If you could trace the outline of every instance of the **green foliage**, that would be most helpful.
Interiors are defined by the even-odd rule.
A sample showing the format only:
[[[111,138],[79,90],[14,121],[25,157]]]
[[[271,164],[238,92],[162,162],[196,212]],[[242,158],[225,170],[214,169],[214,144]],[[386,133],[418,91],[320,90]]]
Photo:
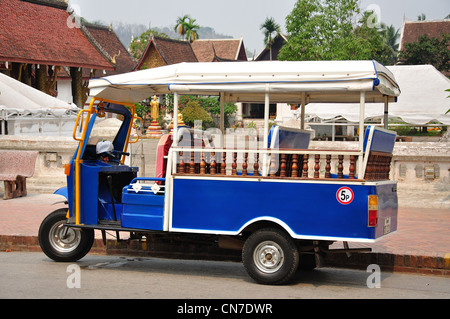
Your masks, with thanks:
[[[442,39],[436,38],[430,38],[426,35],[420,36],[417,42],[405,43],[404,48],[400,53],[399,58],[401,64],[414,65],[431,64],[437,69],[442,72],[448,72],[450,68],[450,50],[448,49],[450,46],[450,34],[442,33]]]
[[[186,107],[188,102],[192,101],[196,101],[204,109],[211,114],[218,115],[220,114],[220,103],[218,97],[207,97],[191,95],[180,95],[179,98],[178,109],[181,111]],[[233,103],[224,103],[224,114],[227,116],[231,115],[235,113],[237,109],[236,105]],[[167,94],[165,97],[165,103],[167,106],[167,112],[173,112],[173,94]]]
[[[174,29],[174,31],[181,35],[185,37],[185,40],[192,42],[198,39],[199,38],[198,31],[201,27],[197,24],[196,23],[196,19],[191,18],[189,15],[185,15],[182,17],[178,17]]]
[[[129,48],[130,52],[135,59],[140,59],[152,35],[164,38],[169,38],[169,36],[168,35],[164,33],[160,33],[154,30],[149,29],[141,34],[138,38],[132,39],[134,40],[130,43]]]
[[[181,113],[182,113],[184,123],[192,127],[194,126],[195,121],[199,121],[198,120],[202,121],[203,130],[204,129],[211,125],[213,121],[211,117],[205,109],[203,109],[197,101],[189,101],[184,109],[183,109]]]
[[[392,58],[391,52],[382,34],[377,29],[367,22],[373,12],[366,12],[358,22],[354,23],[355,18],[360,14],[359,0],[298,0],[293,10],[286,18],[286,27],[288,34],[288,40],[281,50],[278,59],[283,60],[358,60],[375,59],[384,64],[391,64]]]

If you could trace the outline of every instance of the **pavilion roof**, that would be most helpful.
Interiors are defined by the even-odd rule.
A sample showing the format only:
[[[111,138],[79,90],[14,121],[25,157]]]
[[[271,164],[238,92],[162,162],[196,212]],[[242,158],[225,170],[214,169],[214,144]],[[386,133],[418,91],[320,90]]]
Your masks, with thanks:
[[[2,0],[0,7],[0,61],[74,67],[111,70],[115,67],[102,55],[86,37],[78,26],[72,21],[67,9],[67,4],[52,0]]]

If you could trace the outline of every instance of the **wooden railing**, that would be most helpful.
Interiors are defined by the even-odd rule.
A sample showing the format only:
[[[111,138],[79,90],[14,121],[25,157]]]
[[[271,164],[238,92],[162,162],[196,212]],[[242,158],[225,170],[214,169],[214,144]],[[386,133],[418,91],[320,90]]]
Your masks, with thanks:
[[[217,149],[178,147],[174,149],[176,167],[173,168],[178,175],[201,175],[259,177],[302,179],[343,179],[356,180],[358,158],[363,155],[360,151],[337,150],[308,150],[271,149],[259,150]],[[372,152],[369,157],[366,171],[364,175],[364,180],[378,180],[389,179],[390,163],[392,156],[388,154]]]

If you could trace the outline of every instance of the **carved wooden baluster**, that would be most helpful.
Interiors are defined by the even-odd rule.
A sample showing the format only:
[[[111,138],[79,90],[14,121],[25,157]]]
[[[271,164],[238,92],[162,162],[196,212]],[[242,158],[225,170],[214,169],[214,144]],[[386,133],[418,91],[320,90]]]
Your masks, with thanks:
[[[355,179],[355,167],[356,159],[355,155],[350,155],[350,160],[349,175],[349,179]]]
[[[233,156],[232,169],[232,175],[237,175],[237,152],[233,152]]]
[[[221,174],[226,175],[226,153],[227,152],[223,151],[222,156],[221,170]]]
[[[189,173],[191,174],[195,174],[195,154],[192,150],[191,152],[191,160],[189,166]]]
[[[185,163],[183,159],[183,151],[181,151],[179,152],[180,160],[179,165],[177,169],[177,173],[181,173],[181,174],[185,172]]]
[[[259,153],[256,153],[255,155],[256,159],[254,164],[253,167],[253,176],[259,176]]]
[[[281,154],[281,158],[280,171],[280,177],[286,177],[286,154]]]
[[[331,157],[333,156],[329,155],[326,155],[326,159],[325,174],[325,178],[331,178]]]
[[[215,175],[216,173],[216,167],[215,152],[211,152],[211,156],[210,173],[211,175]]]
[[[319,178],[320,162],[320,154],[316,154],[315,157],[314,174],[314,178]]]
[[[343,162],[344,156],[342,155],[338,155],[338,169],[337,178],[343,178]]]
[[[308,154],[304,154],[303,159],[303,170],[302,177],[307,178],[308,178],[308,162],[309,156]]]
[[[247,173],[248,163],[248,153],[244,153],[244,161],[242,165],[242,176],[247,176],[248,172]]]
[[[201,156],[200,169],[200,174],[204,175],[205,173],[206,175],[206,164],[204,154],[204,152],[201,152]]]
[[[297,154],[293,154],[292,157],[292,170],[291,177],[297,177],[298,175],[298,156]]]

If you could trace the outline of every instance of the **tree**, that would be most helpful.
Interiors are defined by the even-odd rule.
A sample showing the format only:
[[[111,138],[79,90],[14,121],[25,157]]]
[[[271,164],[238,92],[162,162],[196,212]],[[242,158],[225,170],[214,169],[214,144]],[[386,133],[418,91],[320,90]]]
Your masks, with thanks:
[[[450,50],[448,49],[450,45],[450,34],[442,34],[442,39],[436,38],[437,37],[430,38],[426,35],[420,36],[417,42],[405,43],[404,48],[399,55],[399,60],[401,64],[414,65],[431,64],[437,69],[442,72],[448,72],[450,69]]]
[[[135,59],[140,59],[148,43],[152,36],[156,36],[164,38],[169,38],[169,36],[168,35],[164,33],[160,33],[154,30],[150,29],[148,29],[148,30],[142,33],[138,38],[134,38],[131,42],[129,46],[129,50],[132,55]]]
[[[279,56],[279,60],[361,60],[374,59],[384,64],[393,64],[392,53],[382,35],[369,19],[373,18],[373,12],[367,11],[363,14],[361,19],[355,22],[356,17],[360,15],[359,0],[298,0],[292,12],[286,17],[286,27],[288,34],[288,40],[281,50]]]
[[[183,117],[183,121],[188,125],[194,127],[195,121],[201,121],[203,126],[201,127],[206,128],[213,123],[212,117],[211,117],[205,109],[203,109],[197,101],[189,101],[186,106],[181,112]]]
[[[267,17],[264,23],[260,26],[260,30],[263,30],[264,36],[264,43],[268,48],[269,46],[270,54],[270,60],[272,60],[272,49],[273,41],[276,36],[280,34],[281,30],[281,28],[279,24],[277,24],[273,18],[269,18]]]
[[[189,15],[185,15],[182,17],[178,17],[174,29],[176,32],[185,38],[185,40],[192,42],[198,39],[199,38],[198,31],[200,27],[197,23],[196,25],[196,19],[191,18]]]
[[[356,51],[360,46],[360,41],[355,41],[353,30],[354,29],[353,22],[356,16],[360,11],[358,4],[358,0],[298,0],[295,5],[293,10],[286,18],[286,28],[288,35],[288,40],[281,50],[279,56],[279,60],[326,60],[347,59],[352,57],[347,54],[353,55],[356,59],[360,54]]]
[[[381,28],[380,32],[384,39],[386,44],[389,46],[394,62],[396,62],[398,54],[399,45],[398,41],[400,37],[400,31],[398,28],[397,31],[393,25],[389,26],[383,23],[381,23]]]
[[[426,16],[423,12],[422,14],[418,16],[418,21],[425,21],[426,20]]]
[[[185,15],[182,17],[178,17],[176,23],[175,28],[174,26],[174,31],[181,35],[183,37],[185,36],[186,32],[186,28],[187,20],[190,18],[189,15]]]

